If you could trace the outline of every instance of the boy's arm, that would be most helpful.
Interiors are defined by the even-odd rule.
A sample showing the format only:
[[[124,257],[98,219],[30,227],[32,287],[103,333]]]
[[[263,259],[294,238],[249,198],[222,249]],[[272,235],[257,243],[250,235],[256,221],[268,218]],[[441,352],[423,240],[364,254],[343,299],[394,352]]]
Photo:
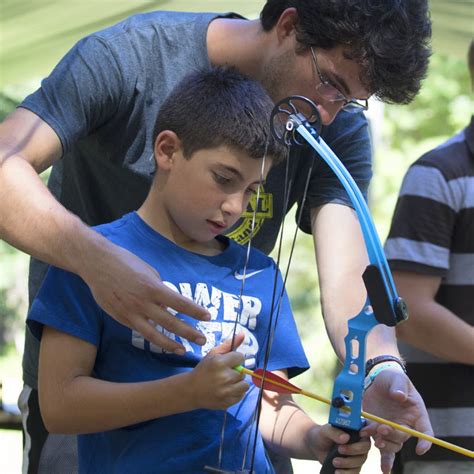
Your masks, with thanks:
[[[97,352],[97,347],[90,343],[49,327],[45,326],[42,335],[39,366],[39,392],[41,413],[48,431],[59,433],[90,433],[109,430],[161,417],[189,411],[200,408],[221,409],[236,403],[242,398],[248,388],[248,384],[242,380],[243,376],[231,368],[243,362],[243,355],[230,351],[230,342],[224,343],[206,356],[194,370],[162,379],[147,382],[125,383],[116,383],[97,379],[91,376]]]
[[[179,343],[173,341],[154,329],[146,320],[151,319],[169,331],[191,341],[204,340],[202,334],[169,314],[162,306],[168,307],[201,320],[206,318],[206,310],[163,285],[157,272],[140,259],[129,252],[113,244],[83,223],[79,218],[64,208],[51,194],[37,174],[45,170],[61,157],[62,151],[61,143],[55,131],[43,120],[28,110],[19,107],[0,126],[0,237],[19,249],[41,260],[80,275],[91,288],[99,305],[119,322],[138,331],[148,340],[170,351],[183,348]]]
[[[329,425],[318,425],[299,407],[289,394],[278,394],[274,392],[265,391],[262,401],[262,409],[260,421],[260,431],[266,443],[272,450],[289,457],[296,458],[317,460],[323,462],[334,442],[340,444],[340,453],[349,456],[345,458],[336,458],[339,469],[358,468],[365,462],[370,445],[369,439],[342,447],[349,440],[349,436],[342,431]],[[282,370],[273,372],[287,380],[287,375],[286,371]]]

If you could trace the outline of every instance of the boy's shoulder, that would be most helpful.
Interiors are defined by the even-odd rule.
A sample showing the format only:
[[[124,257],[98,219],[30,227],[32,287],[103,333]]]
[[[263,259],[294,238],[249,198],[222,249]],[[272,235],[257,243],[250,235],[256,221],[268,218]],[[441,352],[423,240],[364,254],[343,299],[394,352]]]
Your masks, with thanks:
[[[245,262],[247,262],[247,267],[248,271],[251,268],[253,272],[257,269],[263,270],[264,269],[271,269],[274,271],[277,267],[276,263],[273,258],[267,255],[260,250],[252,246],[248,249],[247,245],[242,245],[227,237],[224,238],[228,241],[230,248],[234,251],[232,252],[240,254],[240,260],[245,267]]]

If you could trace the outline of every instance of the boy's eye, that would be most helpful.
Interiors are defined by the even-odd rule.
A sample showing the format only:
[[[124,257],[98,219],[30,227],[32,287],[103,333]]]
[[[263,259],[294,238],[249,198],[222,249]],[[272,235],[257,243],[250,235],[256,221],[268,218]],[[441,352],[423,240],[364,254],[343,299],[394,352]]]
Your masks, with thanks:
[[[258,191],[258,188],[247,188],[246,193],[252,195],[256,195]]]
[[[228,178],[218,173],[214,172],[213,174],[215,182],[221,185],[226,185],[231,183],[231,178]]]

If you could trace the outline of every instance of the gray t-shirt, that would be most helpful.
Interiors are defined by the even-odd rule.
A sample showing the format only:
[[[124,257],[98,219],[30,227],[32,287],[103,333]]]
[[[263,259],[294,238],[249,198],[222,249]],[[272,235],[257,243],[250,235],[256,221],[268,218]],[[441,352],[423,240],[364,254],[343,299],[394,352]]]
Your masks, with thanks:
[[[20,106],[30,110],[39,116],[53,128],[61,140],[64,155],[53,167],[48,186],[59,201],[89,225],[96,225],[114,220],[126,213],[138,208],[146,197],[154,170],[152,135],[158,110],[168,93],[189,71],[211,68],[206,45],[206,36],[209,23],[218,16],[239,17],[233,14],[154,12],[134,16],[114,26],[84,38],[68,53],[36,92],[26,98]],[[370,147],[366,120],[362,113],[353,115],[341,111],[331,126],[323,127],[322,136],[341,159],[365,195],[371,175]],[[270,171],[257,213],[257,231],[252,243],[267,253],[273,248],[285,210],[283,195],[286,164],[282,163]],[[351,203],[332,171],[319,159],[312,174],[301,226],[305,232],[310,232],[309,213],[311,208],[328,202]],[[289,158],[289,175],[292,179],[288,208],[299,203],[313,153],[298,147]],[[39,342],[27,331],[23,364],[24,382],[36,388]],[[32,302],[44,275],[46,264],[32,259],[30,271],[29,296]],[[249,239],[252,203],[247,212],[229,235],[242,244]]]

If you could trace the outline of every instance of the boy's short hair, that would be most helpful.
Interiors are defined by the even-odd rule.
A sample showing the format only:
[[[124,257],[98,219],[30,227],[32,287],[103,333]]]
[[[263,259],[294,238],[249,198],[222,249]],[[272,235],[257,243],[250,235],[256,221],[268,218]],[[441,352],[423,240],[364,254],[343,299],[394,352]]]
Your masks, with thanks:
[[[426,75],[430,53],[431,24],[427,0],[267,0],[260,15],[261,25],[265,31],[271,30],[276,24],[284,10],[288,8],[296,8],[298,13],[297,40],[303,48],[314,47],[329,49],[342,44],[348,47],[347,59],[352,59],[362,66],[363,70],[361,81],[370,92],[383,101],[391,103],[409,103],[418,92],[421,86],[421,81]]]
[[[154,130],[154,141],[161,131],[168,130],[174,131],[181,141],[184,157],[188,158],[198,150],[226,146],[246,153],[253,158],[261,158],[266,154],[275,164],[283,160],[286,155],[286,149],[273,137],[270,127],[270,117],[274,104],[261,84],[232,68],[226,67],[214,67],[210,70],[193,72],[187,75],[170,93],[160,108]]]

